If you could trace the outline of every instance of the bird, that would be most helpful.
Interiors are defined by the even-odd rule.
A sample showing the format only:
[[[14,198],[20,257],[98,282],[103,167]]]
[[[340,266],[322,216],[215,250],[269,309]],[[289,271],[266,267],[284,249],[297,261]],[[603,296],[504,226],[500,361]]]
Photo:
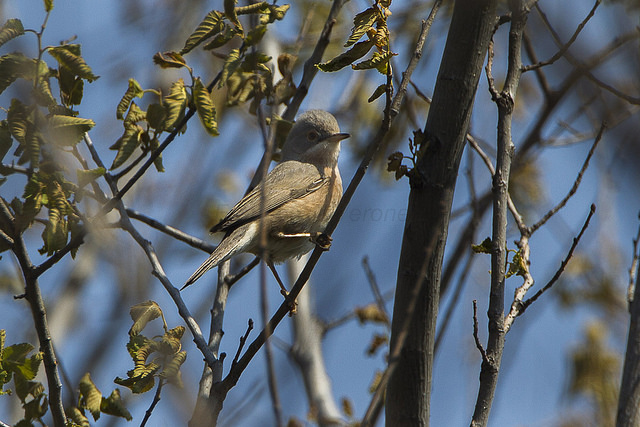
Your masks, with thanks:
[[[250,253],[262,257],[273,273],[285,298],[287,292],[275,269],[274,263],[280,263],[307,253],[317,244],[326,249],[331,240],[323,233],[342,196],[342,182],[338,167],[338,159],[341,141],[351,135],[341,132],[336,118],[329,112],[321,110],[309,110],[299,116],[289,132],[281,151],[281,160],[254,189],[244,196],[226,215],[221,221],[209,230],[213,233],[221,231],[226,233],[217,247],[202,264],[187,280],[181,290],[191,285],[209,270],[239,253]],[[260,248],[261,225],[266,233],[266,246]],[[261,222],[261,214],[264,210],[264,216]]]

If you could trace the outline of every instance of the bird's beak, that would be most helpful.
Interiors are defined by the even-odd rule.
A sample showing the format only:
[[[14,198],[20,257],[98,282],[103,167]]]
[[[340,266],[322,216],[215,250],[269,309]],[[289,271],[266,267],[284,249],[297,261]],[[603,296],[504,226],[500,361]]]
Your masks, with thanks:
[[[350,133],[335,133],[325,138],[324,141],[333,142],[338,142],[342,140],[350,137]]]

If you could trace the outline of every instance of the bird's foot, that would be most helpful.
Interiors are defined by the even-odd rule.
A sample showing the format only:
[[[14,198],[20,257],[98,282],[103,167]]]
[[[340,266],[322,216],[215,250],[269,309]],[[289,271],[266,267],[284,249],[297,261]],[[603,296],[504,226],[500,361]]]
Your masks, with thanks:
[[[310,240],[320,248],[325,251],[329,251],[332,241],[332,237],[322,232],[316,232],[314,233],[310,233]]]

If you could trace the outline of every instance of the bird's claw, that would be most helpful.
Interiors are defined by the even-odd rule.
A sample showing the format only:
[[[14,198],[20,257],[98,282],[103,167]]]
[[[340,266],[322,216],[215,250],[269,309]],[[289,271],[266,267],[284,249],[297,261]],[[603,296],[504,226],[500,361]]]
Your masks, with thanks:
[[[311,233],[310,240],[320,248],[325,251],[329,251],[332,241],[332,237],[322,232],[317,232],[315,233]]]

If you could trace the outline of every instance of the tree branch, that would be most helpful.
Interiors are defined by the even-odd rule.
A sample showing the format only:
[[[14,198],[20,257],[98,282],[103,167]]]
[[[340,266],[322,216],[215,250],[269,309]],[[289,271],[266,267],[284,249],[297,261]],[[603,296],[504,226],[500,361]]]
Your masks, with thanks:
[[[64,409],[62,395],[62,385],[58,370],[57,362],[46,315],[46,310],[33,264],[30,259],[22,236],[11,226],[13,244],[12,250],[20,265],[25,282],[25,298],[31,310],[39,343],[39,350],[43,355],[43,362],[46,374],[49,392],[48,398],[54,425],[56,427],[65,427],[67,421]],[[5,223],[13,224],[11,212],[4,199],[0,198],[0,216]]]
[[[528,12],[523,0],[511,0],[510,5],[512,17],[509,34],[509,49],[507,74],[503,90],[498,94],[494,92],[492,96],[498,108],[497,155],[495,173],[492,180],[493,210],[491,267],[491,286],[488,313],[488,337],[486,351],[481,365],[480,382],[475,408],[471,423],[474,427],[487,425],[495,393],[504,346],[505,335],[504,322],[504,284],[506,273],[506,234],[508,219],[507,215],[509,194],[509,183],[512,161],[515,149],[511,136],[512,117],[516,95],[522,71],[521,53],[522,47],[522,40]],[[488,66],[487,73],[491,72]]]

